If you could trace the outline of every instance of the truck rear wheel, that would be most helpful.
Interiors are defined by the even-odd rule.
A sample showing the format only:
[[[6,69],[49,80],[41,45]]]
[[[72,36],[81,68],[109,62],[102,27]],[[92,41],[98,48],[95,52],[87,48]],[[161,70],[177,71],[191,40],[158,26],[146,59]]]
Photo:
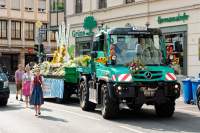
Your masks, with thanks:
[[[80,86],[80,108],[81,106],[82,110],[87,111],[91,111],[95,109],[96,107],[97,106],[93,103],[89,101],[89,88],[88,90],[86,81],[81,81]]]
[[[116,117],[117,113],[118,115],[119,109],[119,105],[116,101],[112,100],[109,96],[108,87],[106,84],[103,84],[102,87],[103,94],[102,95],[102,114],[103,118],[108,119],[110,119]]]
[[[160,117],[172,117],[173,114],[175,110],[175,103],[171,101],[166,102],[161,104],[156,104],[155,106],[156,114]]]

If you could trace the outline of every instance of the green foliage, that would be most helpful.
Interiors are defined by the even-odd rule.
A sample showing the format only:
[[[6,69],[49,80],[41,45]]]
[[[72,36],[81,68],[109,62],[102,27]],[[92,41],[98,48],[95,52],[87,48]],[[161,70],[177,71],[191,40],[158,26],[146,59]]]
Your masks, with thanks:
[[[75,58],[74,57],[75,47],[75,45],[70,45],[68,48],[68,53],[71,59]]]
[[[89,16],[85,18],[84,21],[83,27],[88,30],[90,31],[88,32],[92,32],[93,29],[97,27],[97,22],[93,16]]]

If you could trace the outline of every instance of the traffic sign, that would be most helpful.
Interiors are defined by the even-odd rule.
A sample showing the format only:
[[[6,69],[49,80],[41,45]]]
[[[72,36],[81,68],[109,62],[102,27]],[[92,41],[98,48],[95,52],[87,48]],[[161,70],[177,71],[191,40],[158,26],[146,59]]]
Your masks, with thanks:
[[[40,28],[42,26],[42,22],[38,20],[36,23],[36,28]]]
[[[42,34],[46,34],[47,30],[48,29],[46,29],[42,28],[44,29],[39,29],[39,33]]]

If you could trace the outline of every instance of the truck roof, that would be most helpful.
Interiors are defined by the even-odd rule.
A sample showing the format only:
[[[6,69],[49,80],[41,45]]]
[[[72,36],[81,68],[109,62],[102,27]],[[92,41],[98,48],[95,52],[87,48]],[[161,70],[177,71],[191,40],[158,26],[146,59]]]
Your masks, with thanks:
[[[118,34],[116,35],[120,34],[118,35],[122,34],[120,35],[127,34],[131,34],[129,35],[136,34],[150,34],[161,35],[161,30],[157,28],[145,28],[147,29],[140,27],[142,28],[138,29],[134,27],[135,28],[114,28],[109,30],[108,33],[109,34]]]

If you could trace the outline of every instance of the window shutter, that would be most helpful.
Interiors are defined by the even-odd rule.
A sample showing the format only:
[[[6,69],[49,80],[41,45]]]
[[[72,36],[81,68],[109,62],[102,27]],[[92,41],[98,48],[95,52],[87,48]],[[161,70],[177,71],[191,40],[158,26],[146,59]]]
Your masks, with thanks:
[[[4,0],[0,0],[0,5],[6,5],[6,1]]]
[[[11,4],[12,9],[20,9],[20,0],[12,0],[12,6]]]
[[[34,6],[34,0],[25,0],[25,8],[32,8],[33,10]]]
[[[39,9],[46,10],[46,0],[40,0],[39,3],[38,9],[39,7]]]

